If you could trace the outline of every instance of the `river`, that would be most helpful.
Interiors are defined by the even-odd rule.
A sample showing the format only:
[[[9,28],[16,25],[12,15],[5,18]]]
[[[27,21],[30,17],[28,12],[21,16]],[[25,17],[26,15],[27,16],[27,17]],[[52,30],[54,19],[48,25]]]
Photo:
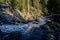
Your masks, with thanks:
[[[1,40],[42,40],[42,35],[46,34],[45,35],[48,35],[48,38],[47,39],[48,39],[49,37],[51,37],[51,34],[52,36],[57,34],[57,35],[60,35],[60,32],[55,32],[55,30],[53,30],[50,28],[46,30],[42,28],[42,25],[44,25],[47,23],[46,20],[43,19],[40,19],[40,21],[34,23],[34,22],[30,22],[26,24],[2,24],[2,25],[0,25],[0,30],[1,30],[2,34],[1,34]],[[16,34],[18,35],[18,38],[17,39],[15,39],[14,35],[16,35]],[[7,37],[12,37],[13,36],[13,38],[11,39]],[[22,34],[22,36],[19,36],[20,34]],[[53,39],[50,39],[50,40],[53,40]],[[17,33],[15,34],[15,33]],[[12,34],[11,34],[12,33]],[[13,35],[12,34],[13,34]],[[6,38],[7,38],[7,39]],[[14,39],[13,39],[14,38]]]

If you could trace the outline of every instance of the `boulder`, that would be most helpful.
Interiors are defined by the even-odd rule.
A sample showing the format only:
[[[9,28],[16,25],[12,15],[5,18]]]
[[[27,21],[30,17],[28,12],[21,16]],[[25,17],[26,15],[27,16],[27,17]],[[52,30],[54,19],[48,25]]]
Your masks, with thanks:
[[[26,23],[26,20],[17,12],[15,10],[13,14],[12,12],[8,10],[3,10],[5,11],[0,11],[0,21],[2,21],[4,23],[23,23],[21,22]]]
[[[13,20],[17,19],[13,16],[2,12],[0,12],[0,21],[2,21],[4,23],[12,23],[13,21]]]

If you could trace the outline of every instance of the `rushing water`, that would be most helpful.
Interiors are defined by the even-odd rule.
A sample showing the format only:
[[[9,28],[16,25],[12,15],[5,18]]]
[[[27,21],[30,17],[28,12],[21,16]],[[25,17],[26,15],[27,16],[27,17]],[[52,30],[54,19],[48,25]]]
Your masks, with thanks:
[[[48,30],[44,30],[44,29],[40,28],[42,25],[46,24],[46,20],[40,19],[40,21],[36,23],[30,22],[26,24],[23,24],[21,25],[21,24],[13,25],[13,24],[3,24],[3,25],[0,25],[0,30],[2,31],[1,40],[4,40],[5,38],[10,36],[10,33],[12,33],[12,32],[18,32],[22,34],[21,38],[19,40],[27,40],[32,37],[32,36],[33,40],[41,40],[41,37],[44,34],[48,32],[54,34],[55,32],[55,31],[49,28]],[[58,34],[58,31],[57,34]],[[34,33],[34,32],[36,32]],[[30,39],[30,40],[32,40]],[[12,36],[12,35],[11,35]],[[33,37],[34,37],[34,38]]]

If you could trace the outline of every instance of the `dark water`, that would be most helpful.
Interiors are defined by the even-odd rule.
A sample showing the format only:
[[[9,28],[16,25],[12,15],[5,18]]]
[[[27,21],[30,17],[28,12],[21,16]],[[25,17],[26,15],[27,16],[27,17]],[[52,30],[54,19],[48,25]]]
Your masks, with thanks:
[[[60,32],[51,28],[50,29],[50,25],[49,27],[48,24],[46,20],[46,18],[43,18],[39,20],[40,21],[36,23],[38,24],[31,22],[30,22],[26,24],[21,24],[23,25],[19,24],[18,25],[14,24],[16,25],[10,24],[6,24],[0,25],[1,34],[1,38],[0,39],[3,40],[60,40],[59,37],[60,39]],[[46,23],[47,23],[47,24],[46,25]]]

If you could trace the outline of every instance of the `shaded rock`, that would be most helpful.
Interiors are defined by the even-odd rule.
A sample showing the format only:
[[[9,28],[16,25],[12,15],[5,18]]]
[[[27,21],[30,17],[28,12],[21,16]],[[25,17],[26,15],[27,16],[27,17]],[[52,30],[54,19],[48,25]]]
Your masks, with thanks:
[[[4,23],[17,23],[15,22],[20,23],[21,22],[26,23],[26,20],[23,19],[21,15],[17,12],[15,14],[8,10],[5,10],[5,12],[1,11],[0,12],[0,21],[2,21]]]
[[[47,16],[46,17],[46,18],[52,21],[56,22],[60,24],[60,14],[52,14]]]
[[[4,23],[12,23],[13,21],[13,20],[17,19],[13,16],[5,13],[0,12],[0,21],[2,21]]]
[[[0,2],[0,8],[6,8],[10,7],[8,3],[4,2],[2,2],[4,3]]]
[[[9,36],[4,38],[4,40],[20,40],[22,35],[20,32],[13,32],[12,34],[11,32]]]
[[[11,10],[10,5],[7,3],[1,3],[0,1],[0,21],[2,21],[4,23],[16,23],[14,22],[19,23],[21,22],[26,23],[26,21],[22,16],[21,14],[23,13],[20,13],[16,10],[15,9],[12,13]]]

